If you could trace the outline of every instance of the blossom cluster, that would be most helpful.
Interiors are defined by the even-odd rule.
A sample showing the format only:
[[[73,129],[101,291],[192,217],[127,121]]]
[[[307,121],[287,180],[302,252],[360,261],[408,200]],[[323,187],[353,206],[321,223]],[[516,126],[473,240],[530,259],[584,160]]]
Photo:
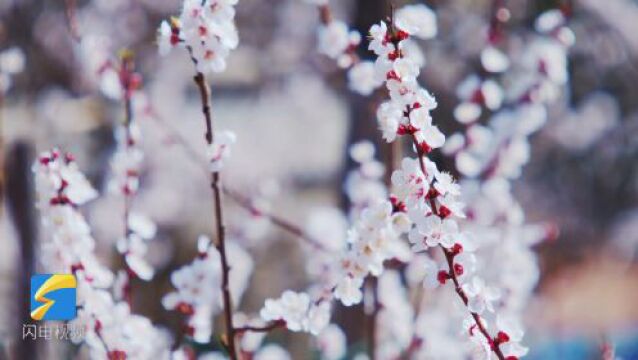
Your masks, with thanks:
[[[155,223],[142,213],[132,211],[132,202],[139,189],[139,180],[142,170],[144,155],[141,145],[141,132],[138,125],[136,106],[144,98],[138,95],[138,91],[141,87],[142,81],[141,75],[133,70],[134,63],[132,53],[123,50],[118,66],[114,66],[114,62],[106,61],[100,72],[104,94],[122,102],[124,110],[124,119],[121,124],[115,127],[114,136],[116,144],[116,149],[110,161],[111,176],[108,186],[110,192],[123,199],[123,218],[124,228],[121,236],[116,243],[116,249],[123,257],[125,264],[125,269],[118,271],[114,286],[116,297],[131,301],[130,284],[131,278],[135,277],[147,281],[151,280],[154,274],[154,269],[145,258],[148,250],[148,242],[154,238],[157,229]],[[108,86],[111,75],[117,75],[117,82],[112,90]]]
[[[480,262],[478,266],[482,275],[503,289],[505,295],[501,298],[499,308],[510,315],[519,314],[524,310],[539,276],[539,269],[531,247],[541,241],[555,236],[554,227],[538,224],[526,224],[523,209],[512,194],[511,180],[520,176],[522,167],[529,161],[530,155],[529,137],[546,124],[548,115],[547,105],[558,97],[568,78],[567,65],[567,51],[574,40],[565,14],[558,10],[550,10],[540,14],[535,23],[535,33],[523,35],[527,44],[519,53],[513,52],[511,58],[503,52],[494,57],[494,49],[497,45],[491,38],[481,55],[482,66],[491,76],[470,75],[459,85],[458,92],[461,102],[455,110],[456,119],[465,125],[465,131],[452,135],[444,148],[444,152],[454,156],[457,169],[466,177],[462,183],[470,217],[466,223],[479,241]],[[490,71],[489,63],[506,62],[508,66],[496,71]],[[508,39],[504,36],[499,36],[500,42]]]
[[[206,343],[210,340],[213,328],[212,320],[213,316],[223,310],[222,293],[222,270],[219,252],[208,237],[200,236],[197,243],[198,255],[192,262],[181,267],[171,274],[171,282],[176,290],[165,295],[162,300],[163,307],[169,310],[175,310],[188,317],[185,332],[197,342]],[[253,262],[249,254],[242,248],[233,242],[228,242],[228,255],[233,264],[230,274],[230,288],[234,301],[238,303],[246,288],[253,266]]]
[[[348,80],[350,89],[362,95],[369,95],[377,88],[383,84],[385,73],[374,67],[373,61],[360,59],[356,54],[356,50],[361,41],[361,34],[355,30],[349,29],[345,22],[333,19],[327,0],[305,0],[309,3],[319,8],[321,24],[318,29],[318,51],[323,54],[337,61],[337,65],[344,69],[348,69]],[[437,32],[436,17],[435,13],[425,5],[416,4],[404,6],[395,13],[395,22],[411,33],[412,36],[423,39],[429,39],[435,36]],[[409,57],[420,66],[424,64],[425,58],[416,44],[411,40],[405,40],[404,45],[404,55]]]
[[[360,303],[363,299],[362,287],[365,277],[369,275],[378,276],[383,272],[385,261],[396,258],[401,258],[405,254],[401,236],[409,230],[410,224],[408,217],[403,211],[395,211],[392,202],[385,200],[380,200],[365,208],[348,232],[348,247],[338,263],[334,293],[335,298],[340,300],[345,306],[349,306]]]
[[[202,248],[198,256],[193,262],[178,269],[171,274],[171,282],[177,291],[169,293],[163,297],[162,304],[168,310],[176,310],[188,317],[186,332],[193,337],[195,341],[203,343],[208,342],[212,333],[212,317],[222,308],[221,293],[221,275],[220,256],[215,248],[208,245],[208,239],[200,238],[198,246]]]
[[[171,49],[179,45],[187,48],[200,73],[221,72],[226,68],[229,51],[237,47],[239,40],[237,31],[234,21],[236,0],[185,0],[183,6],[182,11],[179,18],[172,18],[168,21],[163,21],[158,31],[158,43],[160,54],[165,55],[169,53]]]
[[[347,195],[351,203],[351,209],[357,212],[350,215],[354,217],[357,214],[365,207],[371,204],[377,199],[387,198],[387,189],[382,180],[386,170],[384,165],[375,158],[375,152],[374,145],[368,139],[354,144],[350,147],[349,152],[350,156],[357,166],[347,174],[344,184],[344,191]]]
[[[41,213],[46,239],[42,244],[41,257],[44,266],[47,271],[59,273],[74,273],[78,282],[78,316],[73,321],[73,326],[83,329],[87,337],[83,340],[89,348],[92,356],[96,358],[168,358],[168,340],[159,329],[155,328],[146,317],[131,314],[127,303],[114,300],[111,289],[114,277],[112,272],[100,263],[95,254],[95,241],[91,234],[89,226],[77,207],[95,198],[98,194],[79,170],[72,156],[55,149],[49,152],[42,153],[33,167],[38,198],[37,206]]]
[[[392,181],[395,207],[409,218],[409,238],[413,251],[420,253],[435,248],[441,248],[443,257],[439,261],[435,256],[425,261],[425,284],[429,289],[451,281],[458,295],[470,312],[468,318],[470,339],[488,355],[493,352],[501,358],[505,356],[516,357],[525,355],[525,349],[510,337],[506,341],[498,336],[493,337],[487,332],[488,322],[484,314],[494,311],[494,302],[499,299],[500,294],[498,290],[486,284],[475,272],[475,257],[473,253],[476,247],[472,236],[460,229],[459,221],[466,217],[463,204],[460,200],[460,188],[449,174],[441,171],[426,156],[429,152],[444,145],[445,137],[432,122],[431,112],[437,105],[433,97],[418,84],[419,66],[402,54],[403,42],[410,37],[410,29],[395,23],[387,24],[382,22],[371,28],[371,41],[369,47],[378,57],[374,66],[385,74],[385,83],[391,99],[380,105],[378,113],[379,126],[386,141],[391,142],[402,136],[409,139],[417,153],[417,158],[404,158],[400,168],[392,174]]]
[[[539,16],[536,22],[537,34],[531,35],[523,51],[513,60],[492,45],[486,46],[481,55],[483,68],[489,73],[502,74],[505,83],[511,84],[505,88],[494,78],[485,78],[475,74],[470,75],[457,87],[457,93],[461,101],[454,111],[455,119],[466,126],[464,133],[459,132],[452,135],[444,150],[448,154],[454,155],[458,170],[464,175],[469,177],[486,176],[502,176],[508,178],[514,178],[519,176],[523,165],[528,161],[530,150],[527,138],[546,123],[547,114],[544,105],[553,100],[560,94],[560,89],[568,80],[567,65],[567,51],[574,41],[572,32],[566,25],[566,17],[558,10],[549,10]],[[491,113],[488,125],[482,125],[479,120],[486,110]],[[493,66],[497,63],[507,63],[507,66]]]
[[[226,130],[218,133],[213,140],[213,142],[208,146],[207,153],[207,157],[209,161],[209,172],[219,172],[223,167],[224,163],[230,155],[231,147],[236,141],[236,136],[233,132]]]
[[[335,60],[340,67],[345,68],[351,67],[357,59],[353,52],[359,44],[361,40],[361,34],[355,30],[349,30],[346,24],[342,21],[336,20],[332,20],[327,24],[319,26],[318,33],[318,51],[323,54]]]
[[[284,321],[287,328],[292,331],[304,331],[316,335],[320,334],[328,324],[330,319],[330,306],[329,302],[311,303],[309,295],[305,293],[298,293],[288,290],[283,293],[279,299],[267,299],[260,313],[261,318],[267,321],[275,321],[280,320]]]

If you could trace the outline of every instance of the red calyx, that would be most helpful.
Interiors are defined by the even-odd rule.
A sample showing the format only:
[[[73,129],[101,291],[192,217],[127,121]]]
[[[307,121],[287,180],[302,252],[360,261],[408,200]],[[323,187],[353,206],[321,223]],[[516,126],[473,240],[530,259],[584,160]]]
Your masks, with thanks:
[[[183,329],[184,333],[189,336],[194,336],[195,331],[194,327],[187,325],[185,325]]]
[[[425,154],[431,153],[432,149],[424,140],[423,142],[419,143],[419,147],[420,151],[421,151]]]
[[[170,40],[171,45],[175,46],[176,45],[180,42],[180,39],[178,33],[173,32],[171,35]]]
[[[398,135],[411,135],[415,133],[418,129],[417,129],[413,126],[410,124],[406,125],[400,124],[402,125],[399,125],[397,132]]]
[[[58,196],[51,199],[50,200],[50,205],[63,205],[70,204],[71,202],[69,198],[65,195],[58,195]]]
[[[382,42],[383,45],[386,45],[387,43],[392,41],[391,33],[387,32]]]
[[[547,66],[546,62],[544,60],[540,60],[538,66],[538,71],[543,75],[547,76],[548,73]]]
[[[454,273],[458,276],[460,276],[464,273],[464,269],[462,265],[461,264],[456,263],[453,265]]]
[[[433,187],[431,187],[426,195],[426,199],[433,199],[437,197],[440,193]]]
[[[394,50],[396,51],[393,51],[388,54],[388,58],[389,60],[393,61],[400,57],[400,53],[399,50]]]
[[[438,272],[437,279],[441,285],[445,284],[446,282],[450,277],[450,276],[446,271],[442,270]]]
[[[459,254],[463,251],[463,248],[461,244],[457,243],[456,242],[452,248],[452,254],[455,256]]]
[[[142,86],[142,78],[141,74],[137,73],[133,73],[132,75],[131,73],[129,88],[132,90],[136,90],[141,88]]]
[[[125,352],[121,350],[112,350],[107,353],[107,356],[109,360],[123,360],[127,359],[127,357],[126,352]]]
[[[444,206],[440,206],[439,211],[438,209],[438,214],[442,219],[446,218],[451,214],[451,210]]]
[[[399,81],[400,81],[400,79],[397,73],[393,70],[390,70],[386,75],[386,79],[389,80],[393,79]]]
[[[519,360],[519,358],[515,356],[509,356],[504,359],[506,360]]]
[[[390,196],[390,201],[392,205],[393,209],[392,210],[393,213],[400,212],[406,212],[407,210],[406,206],[403,202],[399,201],[397,197],[395,196]]]
[[[94,329],[95,333],[100,334],[102,327],[102,325],[100,321],[98,320],[96,320],[94,327]]]
[[[545,241],[552,242],[557,240],[560,234],[560,230],[557,224],[555,223],[551,223],[547,225],[546,224],[545,230],[546,234],[545,237]]]
[[[484,104],[485,102],[485,98],[483,93],[481,89],[479,88],[475,90],[470,99],[473,102],[479,104]]]
[[[181,313],[189,316],[194,314],[194,309],[192,305],[184,302],[180,302],[177,306],[176,309]]]
[[[509,335],[506,333],[502,331],[499,331],[497,334],[495,341],[496,343],[500,344],[508,342],[510,339]]]
[[[80,270],[84,270],[84,267],[82,263],[76,263],[78,264],[73,264],[71,267],[71,271],[74,276],[76,272]]]
[[[488,32],[488,40],[490,44],[495,44],[499,42],[500,42],[503,37],[503,35],[498,26],[491,26],[490,30]]]
[[[410,35],[406,32],[402,30],[400,30],[396,33],[395,37],[397,41],[401,41],[407,39],[409,36]]]
[[[75,161],[75,159],[74,155],[70,153],[66,153],[65,156],[65,162],[68,164]]]

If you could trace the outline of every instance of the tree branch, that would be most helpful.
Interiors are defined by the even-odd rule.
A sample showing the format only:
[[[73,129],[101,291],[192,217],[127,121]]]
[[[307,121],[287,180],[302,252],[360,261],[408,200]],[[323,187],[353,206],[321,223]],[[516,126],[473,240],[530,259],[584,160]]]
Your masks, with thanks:
[[[230,268],[227,257],[225,243],[225,229],[222,208],[222,193],[220,183],[220,175],[218,171],[211,174],[211,181],[210,185],[213,192],[214,209],[217,240],[215,245],[220,255],[222,271],[222,289],[227,342],[229,355],[233,360],[237,359],[235,340],[235,329],[233,325],[232,310],[232,301],[229,286],[229,276]],[[211,113],[210,100],[210,89],[205,79],[205,75],[198,71],[194,79],[194,81],[198,88],[201,97],[202,111],[204,115],[206,130],[205,138],[209,147],[213,144],[214,138]]]
[[[455,271],[453,262],[454,254],[442,246],[440,246],[445,256],[448,267],[448,277],[452,280],[455,287],[455,291],[466,307],[468,306],[468,298],[461,286]],[[499,342],[494,339],[488,332],[480,319],[480,315],[474,312],[469,312],[474,320],[475,324],[481,333],[486,339],[490,345],[492,350],[499,360],[505,360],[505,357],[501,351]],[[421,170],[426,175],[426,169],[424,165],[423,158],[426,155],[420,146],[416,137],[412,134],[412,140],[415,146]],[[432,205],[432,211],[434,215],[439,216],[438,211],[433,201],[431,201]]]

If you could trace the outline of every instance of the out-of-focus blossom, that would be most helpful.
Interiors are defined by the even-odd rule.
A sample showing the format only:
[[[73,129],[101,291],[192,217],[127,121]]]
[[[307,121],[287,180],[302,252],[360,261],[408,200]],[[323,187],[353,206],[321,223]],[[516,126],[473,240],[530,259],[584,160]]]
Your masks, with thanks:
[[[413,5],[406,5],[397,10],[395,16],[395,22],[397,27],[413,36],[425,39],[429,39],[435,37],[437,33],[437,21],[435,13],[428,7],[422,4],[415,4]]]
[[[208,147],[207,153],[209,160],[209,170],[212,172],[217,172],[221,171],[225,161],[230,155],[230,148],[236,141],[236,136],[233,132],[229,131],[222,131],[215,135],[213,143]]]
[[[306,331],[316,335],[318,334],[328,325],[330,317],[330,305],[324,302],[317,304],[311,303],[309,295],[305,293],[298,293],[288,290],[286,290],[279,299],[267,299],[260,313],[261,318],[266,321],[270,321],[283,320],[290,331]]]

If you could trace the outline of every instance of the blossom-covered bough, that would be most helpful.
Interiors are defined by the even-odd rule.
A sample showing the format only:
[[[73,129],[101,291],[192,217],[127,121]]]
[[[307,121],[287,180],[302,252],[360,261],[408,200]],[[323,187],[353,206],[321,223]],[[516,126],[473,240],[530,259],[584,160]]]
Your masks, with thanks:
[[[522,167],[530,160],[529,137],[547,122],[547,105],[559,96],[568,79],[567,64],[567,51],[574,41],[573,34],[567,26],[569,8],[545,11],[535,20],[535,32],[508,35],[505,26],[510,14],[502,1],[496,0],[485,46],[480,55],[481,71],[466,78],[457,89],[460,101],[454,112],[455,119],[464,126],[464,130],[451,135],[442,152],[454,157],[457,170],[465,177],[461,182],[469,216],[465,224],[476,235],[479,257],[477,266],[484,277],[505,291],[499,302],[499,310],[512,318],[521,318],[539,276],[536,257],[531,248],[539,242],[557,236],[553,226],[526,223],[524,211],[512,193],[510,181],[520,176]],[[511,57],[505,54],[511,37],[520,36],[525,42],[525,46]]]
[[[115,136],[117,147],[110,163],[111,167],[111,179],[109,185],[109,191],[123,198],[123,219],[124,229],[121,237],[116,244],[117,249],[124,259],[125,269],[117,273],[117,295],[123,297],[131,306],[132,302],[131,286],[130,282],[132,278],[137,278],[147,281],[151,280],[154,274],[154,269],[145,259],[148,247],[148,242],[155,236],[156,226],[150,219],[141,213],[132,211],[132,202],[139,189],[139,179],[142,169],[144,154],[140,146],[141,138],[141,133],[135,117],[135,104],[138,100],[135,96],[140,89],[142,84],[141,74],[135,72],[133,53],[124,49],[120,55],[119,61],[107,61],[100,71],[102,77],[117,76],[119,87],[117,99],[122,102],[124,111],[124,119],[122,124],[115,129]]]
[[[384,272],[384,261],[398,258],[397,248],[402,234],[407,233],[414,251],[419,253],[440,247],[444,258],[438,262],[428,257],[420,256],[426,268],[426,286],[432,288],[449,281],[462,302],[470,310],[466,329],[474,341],[488,353],[492,353],[500,359],[515,358],[524,354],[526,350],[518,344],[523,334],[512,327],[502,326],[494,336],[490,335],[486,318],[482,314],[486,311],[494,312],[494,303],[499,297],[499,291],[485,284],[474,272],[475,257],[472,253],[475,247],[470,236],[460,230],[456,219],[465,217],[462,203],[457,200],[461,190],[449,174],[439,171],[436,165],[426,157],[429,152],[444,145],[445,137],[432,122],[430,111],[437,107],[434,98],[417,84],[420,62],[415,53],[407,50],[411,33],[418,34],[423,28],[422,23],[411,16],[410,9],[406,9],[399,21],[382,22],[371,29],[371,42],[369,47],[378,57],[372,68],[372,74],[378,83],[385,83],[391,99],[380,105],[378,112],[379,123],[385,140],[391,143],[401,136],[409,137],[419,158],[404,158],[401,169],[394,172],[391,177],[396,193],[388,200],[379,200],[362,209],[348,235],[348,244],[341,259],[331,267],[333,274],[327,276],[326,286],[316,302],[321,303],[332,296],[347,306],[359,303],[363,300],[362,288],[364,278],[369,275],[379,276]],[[307,304],[309,300],[302,294],[287,293],[274,303],[270,299],[261,314],[265,320],[278,320],[295,315],[303,317],[307,310],[307,305],[286,307],[285,303]],[[289,330],[298,331],[300,326],[291,326]],[[280,312],[274,314],[270,308],[276,308]],[[497,321],[498,326],[506,321]],[[322,14],[326,11],[323,3]]]
[[[77,277],[77,298],[78,314],[76,319],[72,320],[72,325],[84,331],[85,339],[77,339],[88,346],[91,357],[103,359],[150,358],[169,359],[168,342],[163,332],[154,326],[147,318],[131,313],[128,303],[113,298],[114,274],[97,259],[95,252],[96,243],[90,232],[90,228],[78,207],[95,198],[98,194],[79,170],[72,155],[63,153],[56,149],[40,155],[33,168],[38,199],[37,206],[41,214],[45,240],[42,244],[40,257],[45,270],[54,273],[72,273]]]
[[[403,42],[410,37],[409,28],[393,22],[389,26],[384,22],[371,27],[371,42],[369,47],[378,57],[375,63],[375,71],[381,76],[385,76],[385,83],[391,98],[379,106],[378,118],[384,139],[389,142],[395,141],[398,136],[409,137],[417,154],[417,159],[407,157],[402,160],[402,168],[392,173],[392,182],[395,188],[391,211],[396,214],[406,214],[410,221],[408,237],[414,251],[418,253],[439,248],[444,259],[426,258],[426,286],[430,288],[451,282],[458,296],[467,307],[472,321],[467,330],[473,340],[500,359],[523,355],[514,349],[519,339],[512,339],[500,329],[497,335],[489,334],[487,319],[483,314],[485,310],[493,311],[493,303],[498,297],[497,290],[485,285],[482,279],[473,273],[473,242],[470,234],[460,231],[457,219],[464,218],[463,205],[458,199],[460,188],[447,173],[439,171],[436,165],[428,159],[427,153],[444,145],[445,137],[433,123],[430,111],[436,107],[436,101],[427,91],[419,86],[417,78],[419,72],[418,65],[403,52]]]

